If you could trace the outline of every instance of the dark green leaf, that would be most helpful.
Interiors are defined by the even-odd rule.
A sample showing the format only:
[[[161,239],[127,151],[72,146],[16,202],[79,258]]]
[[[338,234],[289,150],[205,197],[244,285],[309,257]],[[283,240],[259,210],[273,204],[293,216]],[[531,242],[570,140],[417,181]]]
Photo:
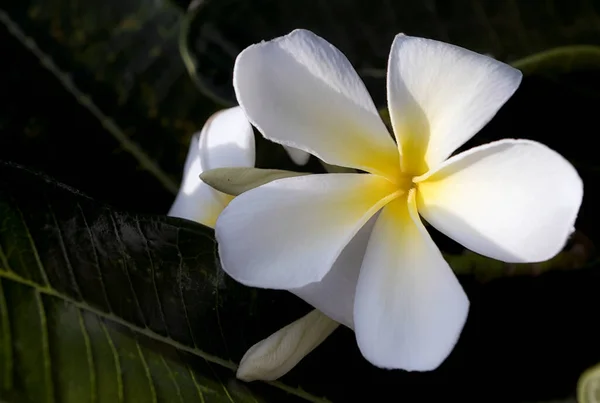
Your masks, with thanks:
[[[578,70],[595,69],[600,68],[600,47],[596,46],[582,45],[576,45],[556,48],[534,54],[512,62],[511,65],[519,69],[526,75],[536,74],[555,75],[563,73],[567,73]]]
[[[466,249],[460,254],[444,253],[444,257],[457,275],[473,275],[480,283],[503,277],[514,276],[537,276],[550,271],[578,270],[597,266],[599,262],[595,255],[595,248],[590,239],[577,230],[572,236],[567,245],[560,253],[547,261],[535,263],[522,263],[518,264],[501,262],[475,253]]]
[[[294,394],[312,400],[319,400],[306,393],[275,382],[272,387],[259,383],[250,388],[234,379],[235,365],[229,354],[238,359],[244,348],[238,338],[258,338],[245,323],[252,313],[248,308],[257,303],[250,290],[230,282],[218,268],[214,240],[210,229],[185,220],[130,214],[114,210],[73,190],[20,167],[3,163],[0,167],[0,390],[10,401],[53,402],[259,402],[266,396],[273,401],[293,400]],[[239,325],[238,331],[225,334],[222,329]],[[228,315],[235,309],[245,311],[243,315]],[[228,314],[221,323],[221,308]],[[231,296],[238,298],[232,308]],[[293,394],[285,394],[282,389],[290,390]]]

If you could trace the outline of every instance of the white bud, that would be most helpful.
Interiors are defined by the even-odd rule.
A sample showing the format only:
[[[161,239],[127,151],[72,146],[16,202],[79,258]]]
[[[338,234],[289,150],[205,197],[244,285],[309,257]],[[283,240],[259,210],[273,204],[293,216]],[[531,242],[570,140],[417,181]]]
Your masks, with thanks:
[[[251,347],[242,358],[237,373],[237,378],[244,381],[263,380],[275,380],[289,372],[300,361],[320,344],[340,325],[340,324],[317,310],[313,310],[305,316],[286,326],[270,336]]]

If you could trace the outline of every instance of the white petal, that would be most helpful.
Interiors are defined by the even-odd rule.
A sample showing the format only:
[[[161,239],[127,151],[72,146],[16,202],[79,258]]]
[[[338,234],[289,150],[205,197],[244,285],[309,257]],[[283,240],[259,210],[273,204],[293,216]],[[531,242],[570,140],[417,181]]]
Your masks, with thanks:
[[[321,281],[312,283],[301,288],[289,290],[331,318],[352,329],[354,328],[353,313],[355,291],[360,269],[369,238],[378,215],[378,213],[367,222],[346,246],[330,270]]]
[[[246,117],[242,108],[238,106],[220,111],[211,116],[204,126],[201,133],[199,142],[200,156],[202,171],[218,168],[231,167],[253,167],[255,163],[255,141],[253,131],[251,125]]]
[[[236,374],[237,378],[245,381],[262,380],[275,380],[284,375],[294,367],[307,355],[317,347],[340,325],[317,310],[313,310],[309,314],[286,326],[270,336],[251,347],[243,356]]]
[[[203,182],[199,182],[191,193],[187,194],[182,191],[179,192],[168,214],[169,216],[183,218],[194,221],[214,229],[218,217],[225,207],[224,199],[228,195],[217,195],[215,190]]]
[[[357,286],[354,311],[355,331],[359,347],[365,358],[375,365],[384,368],[424,371],[436,369],[451,352],[459,337],[467,317],[469,304],[467,297],[455,276],[419,220],[414,200],[414,190],[411,190],[408,208],[405,198],[398,198],[387,205],[381,212],[371,236],[361,270]]]
[[[216,235],[219,245],[219,253],[224,270],[236,280],[246,285],[264,288],[283,289],[298,288],[320,280],[326,275],[341,252],[358,231],[387,201],[396,190],[395,186],[382,177],[365,174],[321,174],[280,179],[243,193],[232,201],[219,217],[216,227]]]
[[[215,190],[201,181],[199,176],[205,170],[223,167],[249,167],[254,166],[255,154],[255,146],[252,128],[240,106],[220,111],[211,116],[205,124],[201,132],[192,136],[191,142],[185,164],[181,186],[168,215],[189,219],[214,228],[217,217],[231,199],[231,197]]]
[[[284,148],[287,152],[290,157],[295,164],[302,166],[306,164],[310,158],[310,154],[305,151],[295,148],[287,146],[284,146]]]
[[[237,99],[251,121],[267,139],[311,153],[328,163],[393,176],[398,173],[399,158],[397,149],[378,113],[362,81],[345,56],[331,44],[309,31],[298,29],[283,37],[251,46],[240,53],[235,62],[233,81]]]
[[[217,218],[225,206],[224,199],[212,188],[200,180],[199,176],[202,171],[199,157],[198,134],[195,134],[192,138],[184,169],[184,173],[181,186],[174,202],[169,211],[168,215],[195,221],[207,226],[214,228]]]
[[[522,73],[508,65],[491,58],[456,46],[433,40],[407,36],[400,34],[394,40],[388,62],[388,98],[390,115],[395,134],[400,145],[404,169],[417,175],[426,172],[427,168],[434,168],[481,129],[513,94],[521,82]],[[421,166],[424,157],[426,166]]]
[[[418,207],[421,214],[433,226],[466,247],[480,254],[507,262],[536,262],[548,260],[563,248],[573,227],[583,197],[583,183],[573,166],[559,154],[540,143],[524,140],[503,140],[472,149],[451,158],[436,171],[418,179]]]

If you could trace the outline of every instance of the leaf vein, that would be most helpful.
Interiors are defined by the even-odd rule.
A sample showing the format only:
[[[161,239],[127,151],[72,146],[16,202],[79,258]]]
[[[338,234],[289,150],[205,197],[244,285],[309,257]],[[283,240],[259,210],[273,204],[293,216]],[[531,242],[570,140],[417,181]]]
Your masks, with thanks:
[[[0,262],[3,266],[5,271],[13,272],[9,264],[8,259],[1,245],[0,246]]]
[[[90,402],[92,403],[96,402],[97,398],[96,389],[96,374],[93,355],[92,350],[91,343],[87,329],[80,309],[78,307],[77,311],[79,320],[79,323],[84,340],[86,351],[87,362],[89,367],[90,387]]]
[[[228,390],[224,384],[221,380],[219,376],[215,370],[211,366],[209,361],[205,360],[207,364],[207,365],[210,369],[215,377],[219,382],[228,399],[229,399],[231,403],[235,403],[230,394]]]
[[[45,381],[47,388],[47,402],[54,402],[54,387],[52,375],[52,365],[50,353],[47,319],[41,294],[39,290],[34,290],[35,297],[38,309],[41,329],[42,347],[44,375]]]
[[[124,391],[122,375],[122,370],[120,362],[120,358],[111,336],[102,320],[99,320],[100,326],[101,326],[106,337],[112,352],[114,360],[117,378],[117,390],[118,402],[120,403],[124,402]]]
[[[57,231],[59,243],[62,255],[64,256],[67,268],[68,273],[76,293],[80,300],[83,300],[83,296],[80,288],[75,276],[74,270],[67,252],[66,246],[64,242],[64,237],[61,229],[55,214],[52,208],[50,203],[48,203],[48,209],[52,218],[55,227]]]
[[[0,244],[0,248],[2,260],[2,264],[6,266],[6,270],[9,271],[17,273],[13,270],[10,267],[8,260],[8,254],[2,249]],[[25,273],[28,278],[33,278],[32,274],[31,274],[29,266],[23,262],[22,255],[23,254],[18,254],[18,258]],[[12,204],[15,204],[15,200],[9,196],[8,198],[11,200]],[[10,249],[7,253],[11,253]]]
[[[41,261],[37,248],[24,217],[22,211],[18,205],[18,203],[14,203],[14,207],[18,212],[22,222],[24,230],[30,243],[31,247],[31,251],[33,255],[40,272],[43,281],[46,286],[50,285],[47,275]]]
[[[152,402],[157,403],[157,396],[154,383],[150,369],[147,363],[138,341],[136,337],[135,342],[138,352],[140,359],[144,368],[145,373],[147,377],[149,385],[150,393],[152,397]]]
[[[137,229],[140,235],[144,242],[144,246],[147,254],[150,266],[152,283],[160,314],[161,320],[164,326],[167,336],[171,336],[170,335],[164,312],[164,310],[159,294],[156,282],[155,269],[147,238],[143,232],[141,228],[140,223],[137,217],[135,219]]]
[[[8,308],[4,294],[2,281],[0,279],[0,321],[4,330],[3,338],[4,342],[2,348],[3,348],[4,364],[5,366],[4,370],[5,374],[4,379],[4,388],[8,390],[13,386],[13,369],[14,361],[13,363],[12,338],[8,313]]]
[[[162,355],[160,355],[161,360],[167,370],[172,381],[176,389],[177,394],[181,403],[185,403],[182,396],[180,387],[171,369],[166,361]]]
[[[108,214],[112,223],[115,234],[116,239],[119,246],[121,256],[123,260],[122,265],[123,270],[128,280],[129,285],[132,295],[134,301],[139,315],[141,320],[147,329],[147,323],[136,293],[130,275],[125,259],[127,255],[124,249],[124,245],[121,238],[118,228],[117,223],[112,212]]]
[[[201,401],[201,403],[205,403],[205,399],[201,387],[198,383],[195,377],[194,373],[190,367],[186,365],[187,368],[190,373],[191,377]]]
[[[81,214],[82,219],[90,240],[91,246],[91,250],[94,258],[95,266],[98,272],[99,279],[106,304],[107,309],[112,313],[113,312],[111,304],[107,294],[103,276],[100,265],[100,261],[98,257],[97,248],[96,242],[86,218],[83,210],[80,204],[77,202],[77,206]]]
[[[194,332],[193,332],[187,309],[187,305],[185,301],[183,290],[182,272],[183,270],[183,257],[180,251],[179,244],[179,228],[177,231],[176,243],[177,253],[179,258],[178,273],[178,281],[180,297],[182,306],[188,329],[195,349],[197,345],[195,338]]]

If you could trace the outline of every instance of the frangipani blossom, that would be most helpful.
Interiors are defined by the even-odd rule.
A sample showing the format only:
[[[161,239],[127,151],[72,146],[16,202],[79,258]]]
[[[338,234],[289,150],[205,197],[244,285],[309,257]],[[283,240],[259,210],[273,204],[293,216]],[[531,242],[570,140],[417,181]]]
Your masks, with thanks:
[[[572,230],[582,199],[583,185],[575,169],[561,155],[534,141],[509,139],[490,143],[453,156],[453,152],[479,131],[514,93],[523,77],[518,70],[493,59],[462,48],[432,40],[398,35],[392,44],[387,75],[388,106],[396,143],[387,131],[365,87],[346,57],[330,43],[306,30],[296,30],[286,36],[251,46],[238,55],[234,70],[234,85],[238,101],[249,119],[267,139],[308,152],[330,164],[359,169],[367,173],[307,175],[277,180],[246,192],[235,198],[217,219],[216,232],[223,268],[236,280],[249,286],[290,290],[332,318],[353,329],[362,354],[377,367],[411,370],[432,370],[439,366],[452,350],[467,319],[469,300],[421,221],[421,216],[443,233],[477,253],[507,262],[536,262],[549,259],[561,250]]]

